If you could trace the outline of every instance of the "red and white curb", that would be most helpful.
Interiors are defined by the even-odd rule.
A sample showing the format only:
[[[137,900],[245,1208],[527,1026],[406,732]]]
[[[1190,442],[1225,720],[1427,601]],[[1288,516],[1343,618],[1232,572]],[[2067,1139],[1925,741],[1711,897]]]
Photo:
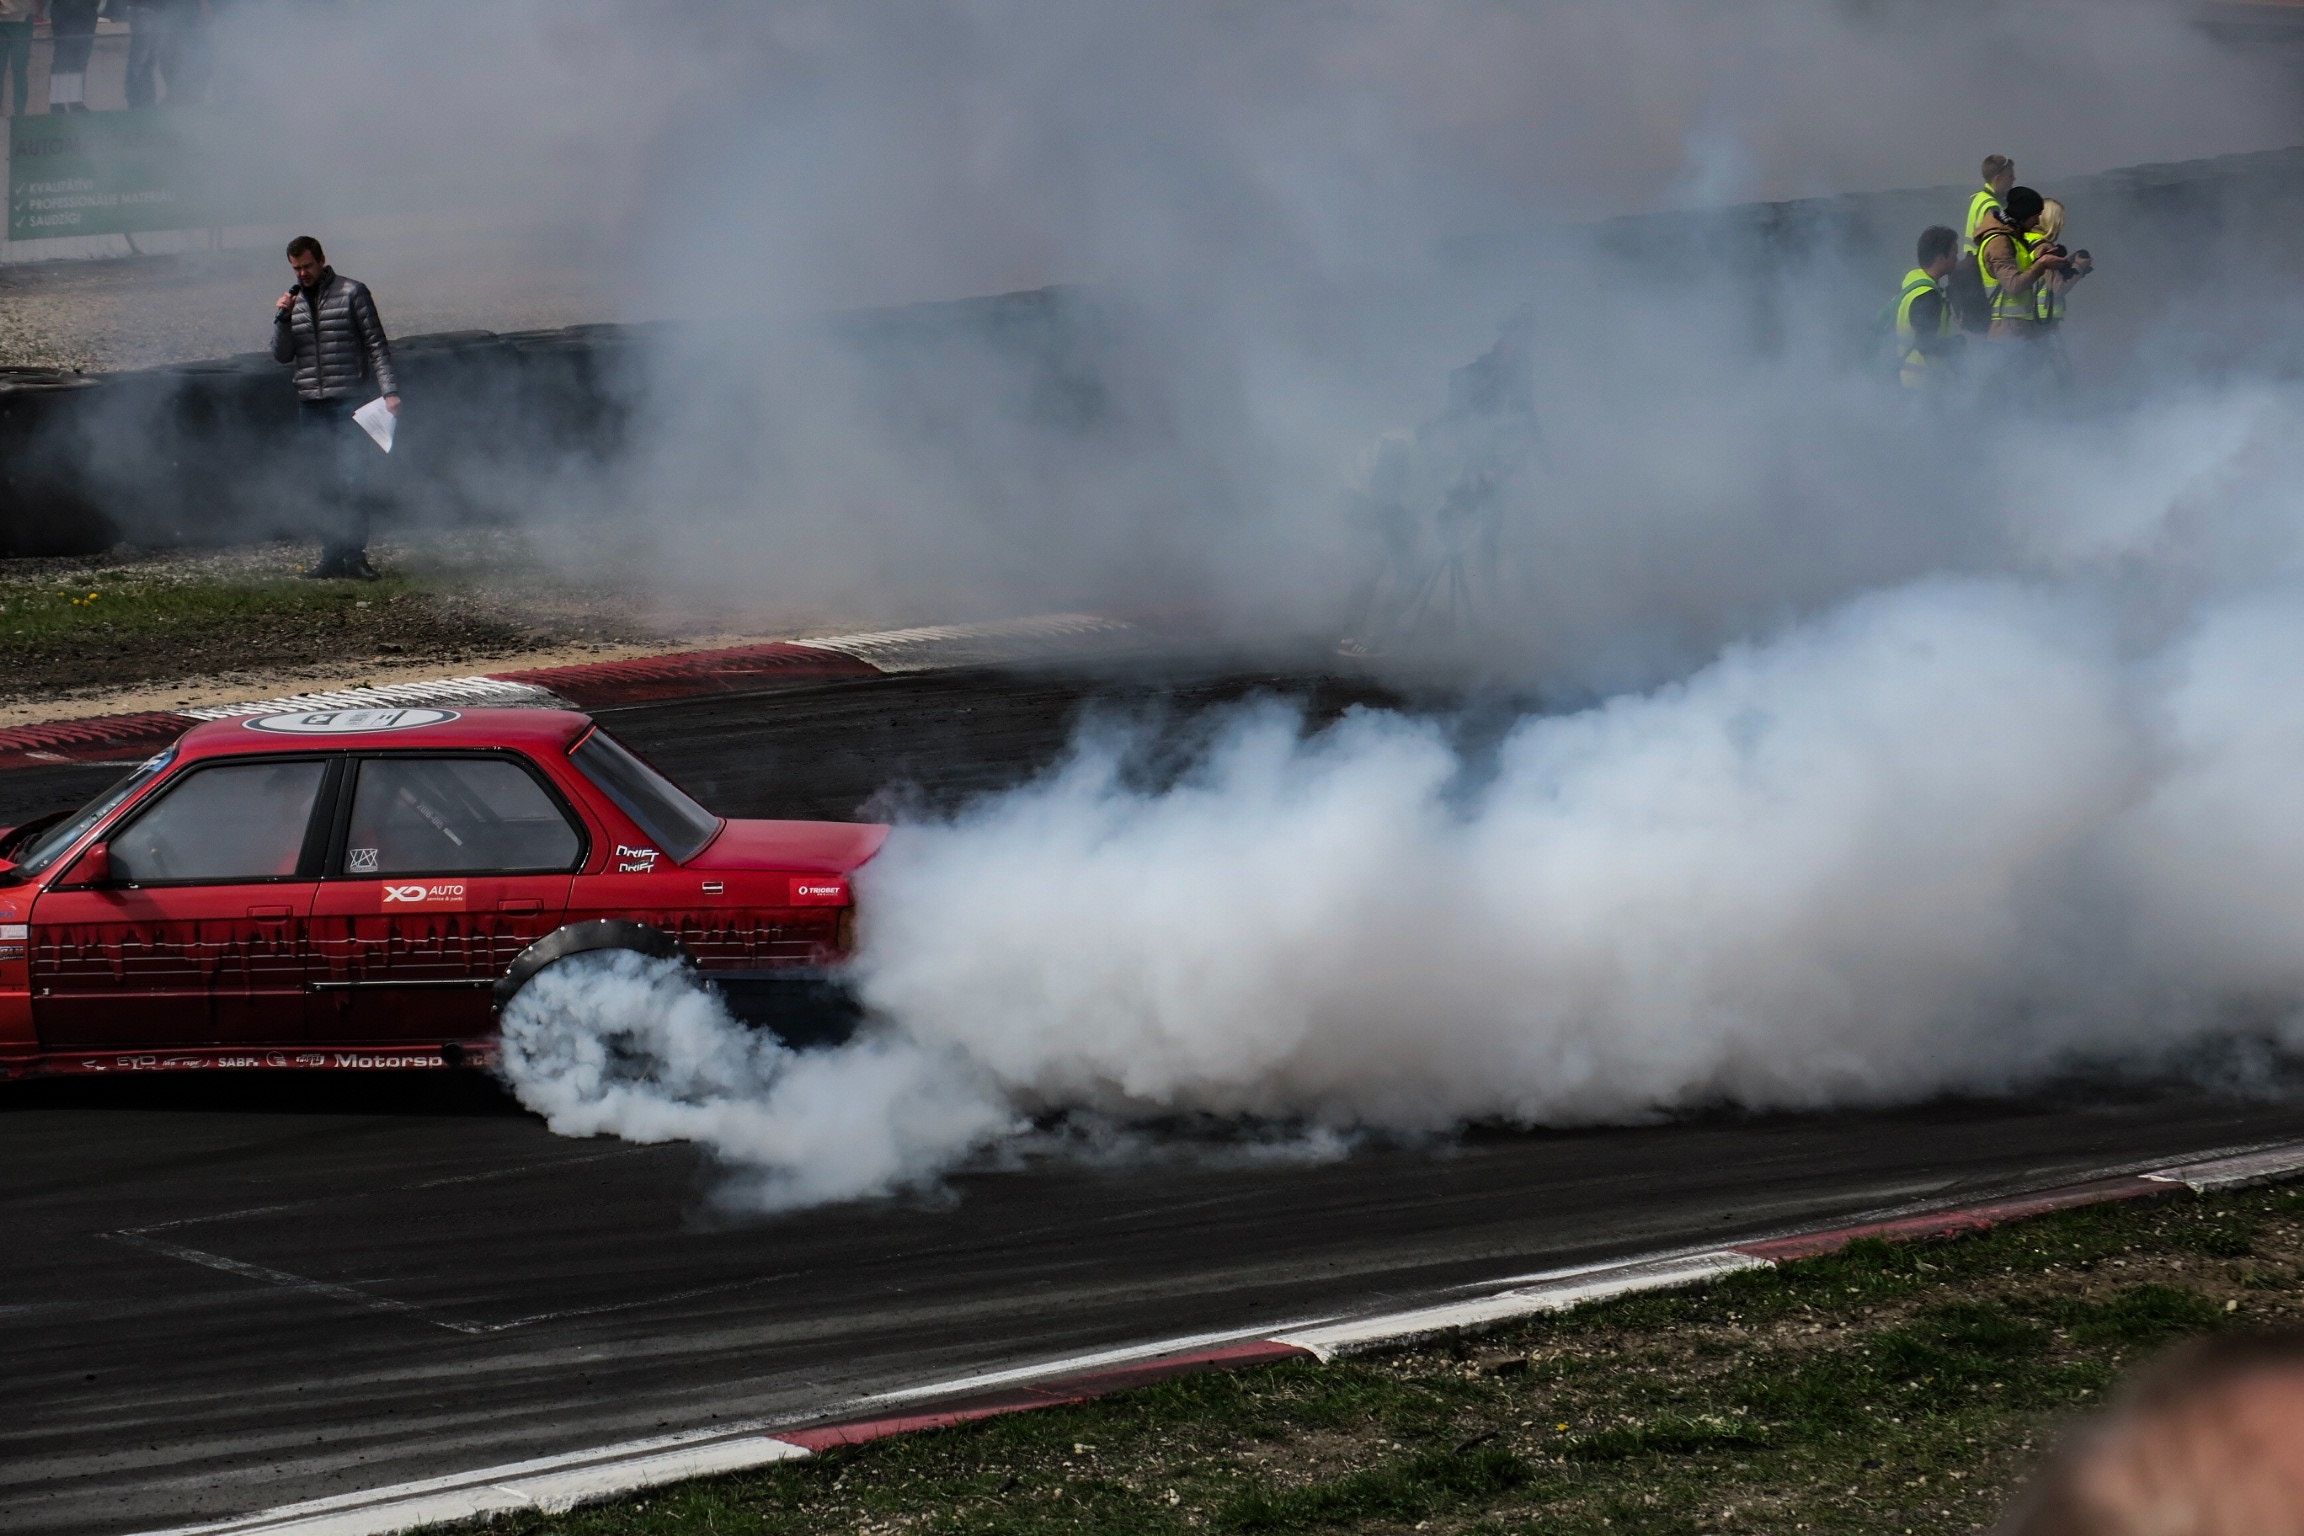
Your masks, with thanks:
[[[2304,1176],[2304,1142],[2258,1147],[2144,1172],[2116,1171],[2064,1185],[1957,1206],[1920,1210],[1710,1249],[1669,1252],[1488,1282],[1479,1296],[1397,1312],[1169,1339],[886,1392],[827,1411],[634,1441],[289,1505],[253,1515],[172,1529],[154,1536],[383,1536],[425,1525],[525,1510],[554,1511],[687,1478],[753,1469],[835,1448],[1037,1408],[1078,1403],[1176,1376],[1291,1359],[1329,1359],[1449,1331],[1490,1325],[1641,1292],[1677,1288],[1835,1251],[1863,1238],[1902,1241],[1959,1235],[2071,1207],[2167,1194],[2180,1187],[2203,1193]]]
[[[542,706],[590,709],[691,697],[750,693],[811,683],[1059,661],[1088,661],[1141,653],[1149,641],[1144,630],[1127,622],[1095,615],[1067,613],[970,624],[943,625],[737,646],[497,673],[335,689],[232,704],[94,717],[0,729],[0,769],[40,764],[91,763],[131,759],[166,746],[194,722],[248,715],[310,710],[428,706]]]

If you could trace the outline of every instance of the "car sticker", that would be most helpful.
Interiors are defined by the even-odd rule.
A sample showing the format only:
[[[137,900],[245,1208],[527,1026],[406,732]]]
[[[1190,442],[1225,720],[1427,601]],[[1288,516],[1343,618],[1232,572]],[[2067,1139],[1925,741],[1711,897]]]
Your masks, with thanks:
[[[444,1054],[414,1051],[398,1052],[336,1051],[318,1052],[163,1056],[159,1055],[118,1053],[80,1057],[78,1068],[89,1073],[211,1070],[216,1069],[443,1069],[452,1065]],[[472,1048],[463,1053],[463,1060],[482,1065],[492,1057],[490,1052]]]
[[[308,711],[252,717],[244,722],[249,729],[295,735],[328,735],[402,731],[432,726],[460,719],[461,711],[432,708],[355,708]]]
[[[789,903],[796,906],[847,905],[849,898],[848,886],[844,880],[828,877],[792,877],[789,882]]]
[[[387,884],[382,887],[382,905],[386,907],[401,906],[415,906],[431,908],[463,908],[466,901],[466,885],[460,882],[442,883],[420,883]]]
[[[651,848],[616,845],[614,851],[617,861],[617,873],[635,874],[653,873],[660,855],[658,850]]]
[[[375,873],[379,867],[379,850],[375,848],[366,848],[357,847],[348,849],[348,873]]]

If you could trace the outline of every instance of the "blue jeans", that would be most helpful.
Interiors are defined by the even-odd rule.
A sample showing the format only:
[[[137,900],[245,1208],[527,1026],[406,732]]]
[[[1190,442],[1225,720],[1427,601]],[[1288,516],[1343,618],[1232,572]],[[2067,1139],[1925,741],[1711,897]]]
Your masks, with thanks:
[[[301,457],[312,487],[315,519],[320,528],[323,546],[319,564],[324,568],[363,560],[369,522],[369,471],[379,450],[352,417],[357,404],[349,399],[299,400],[298,437]]]

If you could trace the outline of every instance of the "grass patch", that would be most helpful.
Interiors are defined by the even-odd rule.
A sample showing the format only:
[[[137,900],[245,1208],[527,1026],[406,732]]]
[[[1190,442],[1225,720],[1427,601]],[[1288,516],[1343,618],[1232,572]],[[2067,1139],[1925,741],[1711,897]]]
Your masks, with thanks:
[[[385,579],[367,583],[302,580],[297,574],[318,552],[310,545],[275,544],[210,551],[123,552],[106,560],[28,560],[0,562],[0,701],[31,700],[124,686],[205,682],[243,672],[321,668],[330,681],[353,680],[377,663],[455,664],[471,656],[512,654],[556,643],[618,643],[657,638],[629,595],[585,588],[557,578],[510,535],[474,532],[379,544],[374,555]]]
[[[1983,1531],[2065,1417],[2094,1403],[2128,1366],[2175,1339],[2226,1327],[2304,1319],[2304,1194],[2276,1191],[2189,1196],[2072,1211],[1958,1240],[1892,1246],[1871,1241],[1803,1264],[1730,1276],[1701,1291],[1636,1297],[1381,1356],[1182,1379],[1081,1407],[1021,1415],[677,1487],[555,1516],[521,1515],[491,1525],[501,1536],[716,1536],[834,1531],[935,1533],[1432,1532],[1507,1533]]]
[[[292,624],[317,620],[347,621],[361,612],[427,589],[403,577],[389,577],[375,583],[309,582],[291,577],[252,581],[160,582],[133,580],[124,574],[87,585],[21,582],[0,586],[0,658],[43,654],[56,646],[87,647],[193,633],[218,625],[237,627],[255,621]]]

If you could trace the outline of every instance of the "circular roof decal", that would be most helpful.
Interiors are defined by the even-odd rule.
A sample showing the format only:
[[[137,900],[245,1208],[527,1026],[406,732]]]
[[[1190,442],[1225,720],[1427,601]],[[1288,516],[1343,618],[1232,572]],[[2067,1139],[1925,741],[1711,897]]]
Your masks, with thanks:
[[[248,718],[246,725],[252,729],[295,735],[326,735],[370,733],[416,729],[459,719],[460,711],[432,708],[356,708],[320,710]]]

